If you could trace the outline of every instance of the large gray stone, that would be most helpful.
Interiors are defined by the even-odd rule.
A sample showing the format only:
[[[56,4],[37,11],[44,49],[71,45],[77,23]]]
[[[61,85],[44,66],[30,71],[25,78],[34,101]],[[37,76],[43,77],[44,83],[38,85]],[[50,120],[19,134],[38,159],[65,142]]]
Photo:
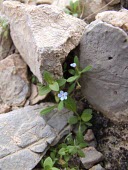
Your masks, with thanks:
[[[67,110],[63,110],[59,113],[56,109],[53,111],[48,115],[44,117],[40,116],[40,111],[50,105],[52,105],[48,103],[44,103],[44,104],[32,106],[28,106],[5,114],[1,114],[0,117],[0,170],[32,170],[37,164],[43,156],[49,147],[54,141],[54,139],[58,137],[59,133],[66,127],[68,118],[73,114]]]
[[[114,121],[121,122],[128,122],[128,54],[128,36],[126,32],[119,28],[103,22],[96,20],[87,26],[83,37],[80,44],[80,61],[82,68],[88,65],[92,65],[93,69],[89,72],[83,76],[82,82],[82,90],[87,99],[93,106],[96,110],[100,111],[109,118]]]
[[[7,57],[11,51],[11,47],[13,46],[12,38],[11,40],[9,26],[7,18],[1,14],[1,11],[0,13],[0,60],[1,60]]]
[[[21,3],[14,1],[7,1],[3,3],[4,8],[3,11],[9,19],[10,23],[11,35],[14,43],[21,55],[28,65],[33,73],[39,80],[41,82],[43,82],[42,74],[44,70],[50,71],[54,76],[58,77],[62,76],[62,64],[70,51],[78,45],[81,38],[86,25],[84,21],[81,20],[66,14],[61,10],[57,7],[52,5],[42,5],[38,6],[21,4]]]
[[[5,105],[8,105],[9,107],[14,106],[23,106],[29,94],[29,83],[27,79],[27,67],[26,63],[22,60],[18,54],[13,54],[2,60],[0,62],[0,105],[4,105],[4,106],[6,109]],[[0,113],[3,112],[1,108]]]

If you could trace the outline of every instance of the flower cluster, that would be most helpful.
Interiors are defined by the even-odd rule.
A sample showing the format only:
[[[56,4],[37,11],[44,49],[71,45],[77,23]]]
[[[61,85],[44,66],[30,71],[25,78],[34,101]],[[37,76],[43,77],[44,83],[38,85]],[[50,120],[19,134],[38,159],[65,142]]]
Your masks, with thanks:
[[[63,91],[59,91],[61,92],[58,94],[58,98],[59,97],[61,101],[68,99],[67,98],[68,93]]]

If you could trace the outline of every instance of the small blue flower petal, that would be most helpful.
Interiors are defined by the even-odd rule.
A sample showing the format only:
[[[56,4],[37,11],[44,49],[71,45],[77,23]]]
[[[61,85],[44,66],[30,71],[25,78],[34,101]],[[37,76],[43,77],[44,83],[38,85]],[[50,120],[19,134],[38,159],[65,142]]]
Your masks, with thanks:
[[[61,97],[60,100],[62,101],[66,98],[63,97]]]
[[[76,63],[71,63],[70,66],[75,68],[76,67]]]

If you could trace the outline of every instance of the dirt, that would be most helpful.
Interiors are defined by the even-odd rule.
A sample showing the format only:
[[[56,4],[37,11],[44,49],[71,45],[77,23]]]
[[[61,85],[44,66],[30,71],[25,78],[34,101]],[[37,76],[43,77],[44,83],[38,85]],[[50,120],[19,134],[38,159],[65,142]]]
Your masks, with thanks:
[[[92,119],[93,125],[93,131],[96,137],[98,145],[97,149],[101,152],[103,153],[104,157],[103,166],[104,166],[106,170],[128,170],[128,124],[121,124],[113,123],[102,115],[102,114],[94,112],[93,121]]]

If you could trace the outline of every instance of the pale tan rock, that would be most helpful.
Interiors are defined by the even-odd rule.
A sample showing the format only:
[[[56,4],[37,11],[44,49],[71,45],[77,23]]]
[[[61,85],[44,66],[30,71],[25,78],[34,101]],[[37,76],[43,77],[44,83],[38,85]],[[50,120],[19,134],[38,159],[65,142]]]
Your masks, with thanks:
[[[62,64],[70,51],[78,45],[80,40],[82,36],[86,25],[84,21],[81,20],[66,14],[61,10],[57,7],[52,5],[39,5],[39,6],[20,4],[22,3],[11,1],[7,1],[3,3],[4,8],[3,11],[8,17],[10,21],[11,36],[15,45],[19,52],[30,68],[34,75],[38,78],[40,82],[43,82],[43,78],[42,75],[44,70],[50,71],[55,77],[62,77]]]
[[[9,112],[11,108],[9,108],[11,107],[6,104],[0,104],[0,114],[3,113]]]
[[[45,98],[47,95],[40,96],[38,93],[38,89],[36,85],[32,84],[31,87],[31,95],[29,99],[30,103],[30,105],[31,105],[35,104],[44,99],[45,99]]]
[[[96,16],[96,19],[103,21],[112,25],[116,27],[119,27],[125,30],[126,32],[128,29],[128,10],[123,10],[121,11],[107,11],[100,13]]]
[[[18,54],[12,54],[5,59],[1,61],[0,62],[0,96],[1,102],[2,104],[6,104],[9,106],[23,106],[25,101],[29,94],[29,84],[27,78],[27,66],[23,60],[22,60]]]

